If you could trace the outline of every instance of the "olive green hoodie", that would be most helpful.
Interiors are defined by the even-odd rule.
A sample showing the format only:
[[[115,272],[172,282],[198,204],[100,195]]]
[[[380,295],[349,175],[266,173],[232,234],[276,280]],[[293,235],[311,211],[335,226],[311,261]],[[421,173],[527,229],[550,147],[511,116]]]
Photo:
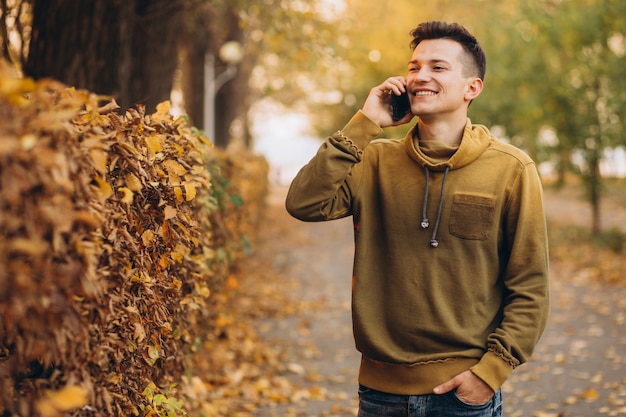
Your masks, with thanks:
[[[467,123],[458,150],[430,143],[416,147],[413,140],[415,129],[402,140],[373,139],[383,131],[360,111],[345,127],[326,140],[316,155],[298,174],[291,185],[286,202],[288,213],[303,221],[323,221],[353,215],[355,244],[352,304],[354,335],[357,349],[362,353],[359,383],[390,394],[430,394],[435,387],[469,368],[496,391],[515,367],[528,360],[546,324],[549,306],[547,240],[541,185],[534,162],[521,150],[497,140],[484,126]]]

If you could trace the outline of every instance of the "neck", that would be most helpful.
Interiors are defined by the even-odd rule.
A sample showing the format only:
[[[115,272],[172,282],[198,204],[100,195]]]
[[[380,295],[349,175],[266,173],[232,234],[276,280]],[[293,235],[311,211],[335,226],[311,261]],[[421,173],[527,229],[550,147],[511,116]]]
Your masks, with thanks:
[[[418,136],[420,141],[437,141],[452,146],[456,146],[460,144],[466,124],[466,117],[451,122],[449,121],[430,121],[426,118],[419,120],[417,130]]]

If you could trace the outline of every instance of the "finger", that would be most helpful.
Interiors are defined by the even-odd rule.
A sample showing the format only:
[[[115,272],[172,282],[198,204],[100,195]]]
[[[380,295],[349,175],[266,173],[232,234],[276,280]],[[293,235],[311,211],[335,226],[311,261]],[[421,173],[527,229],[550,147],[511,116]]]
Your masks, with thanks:
[[[386,91],[390,91],[399,96],[406,91],[406,80],[401,75],[396,77],[392,77],[387,79],[383,85]]]
[[[457,380],[457,378],[454,378],[434,388],[433,391],[436,394],[444,394],[449,392],[452,391],[457,388],[460,384]]]

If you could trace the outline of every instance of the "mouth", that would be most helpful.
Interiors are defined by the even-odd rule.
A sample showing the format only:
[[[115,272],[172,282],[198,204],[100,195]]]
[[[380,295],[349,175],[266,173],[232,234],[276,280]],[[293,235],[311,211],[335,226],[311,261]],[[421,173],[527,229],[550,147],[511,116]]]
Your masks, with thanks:
[[[413,92],[413,95],[417,97],[432,96],[437,95],[438,93],[433,91],[427,90],[417,90]]]

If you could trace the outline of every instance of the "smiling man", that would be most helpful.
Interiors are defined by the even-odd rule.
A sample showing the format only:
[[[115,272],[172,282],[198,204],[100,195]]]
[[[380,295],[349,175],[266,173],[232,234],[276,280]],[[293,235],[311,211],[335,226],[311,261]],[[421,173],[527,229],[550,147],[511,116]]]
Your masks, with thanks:
[[[424,22],[412,31],[412,52],[406,77],[394,75],[372,89],[361,110],[344,127],[327,139],[316,155],[293,180],[285,204],[290,214],[303,221],[321,221],[353,216],[355,239],[352,305],[355,343],[362,356],[359,377],[359,417],[431,416],[500,417],[502,406],[501,386],[514,368],[528,360],[546,325],[549,305],[547,240],[541,185],[535,164],[524,152],[495,138],[485,126],[472,123],[467,116],[468,105],[482,92],[486,65],[485,55],[474,36],[460,25],[441,22]],[[416,115],[419,121],[402,140],[376,139],[384,127],[409,123]],[[398,96],[407,91],[410,110],[396,122],[392,117],[392,95]]]

